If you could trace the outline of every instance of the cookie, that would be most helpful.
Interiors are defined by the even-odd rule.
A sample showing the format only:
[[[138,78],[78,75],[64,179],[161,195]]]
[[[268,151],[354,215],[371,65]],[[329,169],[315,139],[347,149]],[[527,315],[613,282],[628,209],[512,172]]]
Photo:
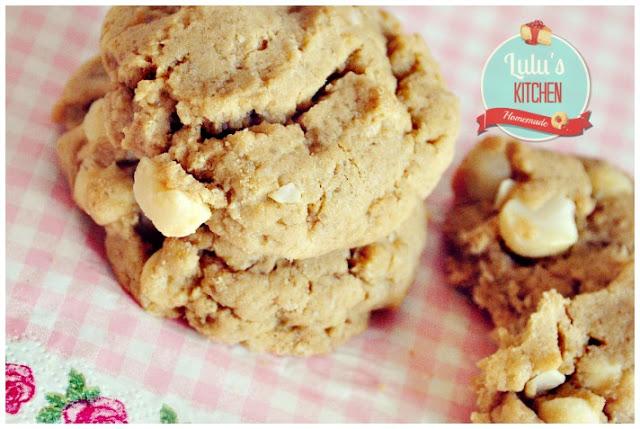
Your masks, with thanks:
[[[184,238],[164,238],[141,213],[126,217],[106,226],[106,248],[108,257],[120,282],[146,310],[160,316],[172,318],[183,317],[194,328],[211,339],[231,344],[239,343],[255,351],[292,355],[307,355],[327,352],[366,328],[369,314],[374,309],[399,306],[411,283],[426,236],[424,207],[420,205],[412,215],[390,236],[364,247],[335,251],[320,257],[298,260],[288,260],[265,257],[246,270],[233,270],[211,250],[216,237],[204,224],[196,233]]]
[[[502,327],[499,331],[499,350],[478,363],[482,373],[476,381],[478,397],[478,411],[472,414],[472,422],[519,423],[632,423],[634,419],[633,381],[634,377],[634,292],[633,261],[625,266],[607,287],[598,291],[581,293],[568,300],[554,290],[543,292],[536,311],[530,315],[523,331],[516,335],[511,335]]]
[[[215,252],[217,236],[205,224],[188,237],[165,238],[140,209],[133,195],[133,179],[138,161],[110,161],[114,156],[102,123],[94,119],[100,117],[102,99],[91,106],[82,124],[62,135],[58,142],[58,154],[77,204],[105,228],[107,256],[119,282],[148,312],[168,318],[184,318],[191,326],[212,339],[231,344],[239,343],[255,351],[279,354],[308,355],[328,352],[366,328],[370,311],[381,308],[399,306],[412,280],[426,237],[426,217],[423,204],[418,204],[414,212],[397,230],[377,242],[356,248],[334,251],[319,257],[296,260],[263,257],[244,270],[233,269]]]
[[[78,161],[75,169],[89,178],[73,189],[80,206],[100,225],[114,220],[96,200],[105,198],[102,178],[121,177],[133,170],[130,185],[137,205],[165,237],[186,237],[204,225],[216,236],[213,251],[231,267],[243,271],[264,257],[299,259],[320,256],[335,250],[364,246],[393,232],[431,191],[452,159],[459,114],[457,100],[446,88],[437,65],[420,37],[403,35],[396,21],[378,9],[322,7],[234,8],[215,7],[128,7],[112,9],[105,19],[101,39],[101,59],[114,87],[104,95],[94,113],[105,123],[95,150],[71,156]]]
[[[569,121],[567,114],[564,112],[555,112],[551,117],[551,124],[554,128],[559,129],[561,129],[567,125]]]
[[[96,100],[102,97],[114,87],[102,65],[100,56],[96,56],[81,65],[65,85],[61,96],[54,106],[52,112],[52,120],[57,123],[63,124],[67,130],[71,129],[77,126],[81,123],[91,104]]]
[[[520,331],[546,291],[554,289],[564,297],[606,288],[634,258],[633,183],[627,175],[603,161],[580,158],[535,148],[502,137],[488,137],[474,147],[456,171],[453,181],[455,200],[444,227],[449,254],[446,265],[448,282],[469,294],[477,305],[488,312],[496,326],[505,328],[512,333]]]
[[[420,203],[414,212],[395,232],[372,244],[352,249],[337,250],[319,257],[296,260],[262,257],[244,271],[232,268],[216,254],[215,243],[218,238],[205,223],[194,234],[179,238],[165,238],[141,211],[133,195],[134,175],[138,160],[111,161],[116,157],[105,133],[104,123],[99,121],[104,101],[99,99],[91,107],[82,124],[62,135],[58,143],[58,155],[78,205],[106,230],[106,253],[120,284],[150,313],[169,318],[184,318],[191,326],[212,339],[231,344],[240,343],[256,351],[280,354],[307,355],[327,352],[366,328],[370,311],[380,308],[399,306],[412,280],[426,236],[424,206]]]

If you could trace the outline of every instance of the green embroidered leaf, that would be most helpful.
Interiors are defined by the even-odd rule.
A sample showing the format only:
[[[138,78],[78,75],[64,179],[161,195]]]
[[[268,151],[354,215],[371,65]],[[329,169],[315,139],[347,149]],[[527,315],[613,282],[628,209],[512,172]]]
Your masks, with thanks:
[[[74,369],[71,369],[69,375],[69,383],[66,392],[67,397],[70,402],[74,402],[82,398],[82,395],[85,389],[85,384],[86,384],[84,375]]]
[[[42,408],[36,417],[36,421],[40,423],[55,423],[60,421],[61,412],[67,404],[81,400],[91,401],[97,398],[100,394],[99,388],[95,387],[87,387],[85,378],[83,374],[72,368],[69,373],[68,384],[65,395],[58,393],[47,393],[45,397],[49,405]]]
[[[100,394],[100,389],[96,387],[92,387],[85,390],[82,395],[82,399],[89,401],[90,401],[97,398]]]
[[[65,406],[67,402],[67,398],[63,395],[58,393],[47,393],[45,397],[51,406],[60,408],[61,409]]]
[[[177,423],[177,414],[172,408],[165,404],[163,404],[160,411],[160,422],[164,424],[173,424]]]
[[[53,406],[46,406],[40,410],[35,420],[39,423],[57,423],[60,419],[61,407]]]
[[[99,388],[95,387],[86,387],[86,380],[83,374],[72,368],[69,374],[69,382],[66,393],[68,402],[74,402],[80,400],[91,400],[97,398],[100,394]]]

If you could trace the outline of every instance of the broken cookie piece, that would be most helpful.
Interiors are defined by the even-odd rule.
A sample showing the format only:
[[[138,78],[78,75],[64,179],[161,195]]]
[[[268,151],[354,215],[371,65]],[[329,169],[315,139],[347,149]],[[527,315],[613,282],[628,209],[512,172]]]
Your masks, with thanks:
[[[580,158],[531,147],[507,138],[489,136],[471,150],[455,173],[453,184],[455,199],[445,224],[448,255],[447,272],[450,283],[468,293],[477,305],[488,312],[496,326],[494,336],[499,346],[498,351],[478,363],[481,374],[475,381],[478,411],[471,415],[473,422],[565,423],[633,422],[633,251],[633,182],[627,175],[604,161]]]
[[[616,278],[605,288],[598,291],[579,294],[570,299],[563,297],[554,290],[544,292],[535,312],[531,314],[522,332],[514,335],[503,328],[498,329],[499,351],[477,363],[482,373],[475,381],[478,411],[472,414],[472,422],[516,423],[533,422],[560,423],[628,423],[634,420],[632,379],[634,371],[634,292],[633,261],[625,266]]]
[[[464,159],[454,175],[453,186],[455,194],[454,204],[447,216],[444,228],[448,252],[446,267],[449,282],[469,294],[477,305],[488,312],[496,326],[505,328],[513,333],[521,330],[529,316],[535,309],[544,292],[553,289],[564,297],[605,288],[633,258],[634,247],[633,236],[633,182],[625,173],[603,161],[586,159],[535,148],[511,139],[500,137],[488,137],[476,145]]]

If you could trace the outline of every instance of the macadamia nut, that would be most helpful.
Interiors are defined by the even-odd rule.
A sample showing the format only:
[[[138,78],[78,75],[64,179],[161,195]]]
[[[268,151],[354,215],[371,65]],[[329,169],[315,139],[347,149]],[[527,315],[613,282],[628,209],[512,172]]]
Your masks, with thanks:
[[[193,181],[193,186],[201,185],[194,179],[186,174],[177,163],[170,161],[162,165],[148,158],[142,158],[139,163],[135,172],[133,189],[136,200],[144,213],[152,222],[157,229],[166,237],[182,237],[194,233],[198,227],[209,219],[211,215],[211,211],[208,205],[203,202],[201,197],[196,192],[189,192],[184,189],[173,189],[168,186],[168,168],[173,168],[172,173],[180,175],[184,181]]]
[[[507,246],[517,254],[527,257],[542,257],[562,253],[578,241],[578,232],[575,220],[575,203],[570,199],[560,195],[556,195],[537,208],[531,208],[516,198],[509,199],[503,206],[499,214],[499,231]]]

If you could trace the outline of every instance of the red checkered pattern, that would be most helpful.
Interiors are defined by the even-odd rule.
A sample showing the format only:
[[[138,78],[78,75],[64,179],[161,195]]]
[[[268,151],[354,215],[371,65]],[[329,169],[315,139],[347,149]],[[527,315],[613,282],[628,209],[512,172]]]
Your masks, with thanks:
[[[66,185],[56,165],[54,142],[60,130],[49,122],[50,109],[72,71],[96,51],[103,9],[87,7],[8,7],[7,12],[6,188],[7,238],[7,334],[9,338],[24,336],[37,339],[52,353],[80,358],[100,372],[160,396],[177,395],[213,421],[274,422],[390,422],[467,421],[475,399],[469,383],[475,372],[475,362],[493,350],[487,335],[491,326],[462,296],[446,287],[443,280],[439,225],[450,198],[448,173],[430,199],[432,215],[431,235],[416,282],[400,310],[375,315],[369,330],[328,356],[299,359],[255,355],[239,347],[228,347],[208,342],[179,322],[161,320],[146,314],[120,289],[105,260],[102,231],[75,208]],[[607,158],[633,172],[633,10],[629,7],[395,7],[391,10],[403,21],[407,30],[422,33],[440,63],[444,76],[461,101],[462,125],[457,151],[458,161],[476,139],[475,117],[482,112],[479,82],[484,61],[498,44],[517,31],[521,23],[540,18],[557,33],[572,42],[582,53],[591,71],[592,91],[590,106],[594,127],[582,137],[558,139],[540,145]]]

